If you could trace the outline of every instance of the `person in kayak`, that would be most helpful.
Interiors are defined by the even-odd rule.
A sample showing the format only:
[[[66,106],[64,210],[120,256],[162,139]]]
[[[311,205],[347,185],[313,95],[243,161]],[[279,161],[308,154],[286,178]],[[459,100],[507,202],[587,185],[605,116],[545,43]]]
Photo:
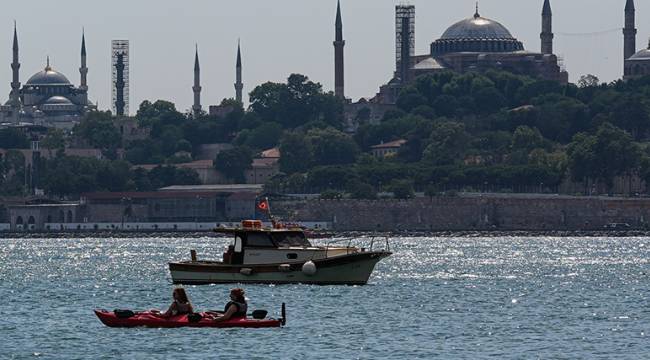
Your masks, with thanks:
[[[173,316],[193,313],[193,307],[184,289],[185,288],[174,288],[172,295],[174,300],[165,313],[158,312],[158,316],[165,318],[173,317]]]
[[[217,322],[226,321],[234,317],[246,317],[247,313],[247,303],[244,294],[244,290],[240,288],[235,288],[230,290],[230,297],[231,301],[228,302],[225,307],[223,313],[216,313],[216,316],[212,317],[213,321]]]

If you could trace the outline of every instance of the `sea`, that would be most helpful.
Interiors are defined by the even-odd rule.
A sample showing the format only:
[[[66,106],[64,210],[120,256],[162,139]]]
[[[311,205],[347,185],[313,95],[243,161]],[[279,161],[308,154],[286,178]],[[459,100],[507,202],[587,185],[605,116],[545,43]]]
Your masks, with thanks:
[[[278,316],[282,302],[287,303],[287,327],[267,329],[193,329],[107,328],[94,316],[93,309],[165,309],[171,301],[172,286],[167,262],[188,259],[193,248],[201,259],[218,258],[229,240],[222,238],[143,235],[139,238],[104,237],[100,238],[0,238],[0,359],[484,359],[650,359],[650,238],[496,236],[390,237],[392,256],[379,262],[367,286],[263,285],[243,285],[251,309],[268,309],[270,316]],[[197,309],[220,309],[226,303],[231,285],[186,286],[190,298]]]

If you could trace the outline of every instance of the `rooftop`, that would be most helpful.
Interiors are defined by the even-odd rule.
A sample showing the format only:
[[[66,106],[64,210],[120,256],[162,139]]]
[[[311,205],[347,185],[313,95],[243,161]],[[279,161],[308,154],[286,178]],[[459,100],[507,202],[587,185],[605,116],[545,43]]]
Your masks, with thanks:
[[[407,142],[407,140],[401,139],[393,141],[376,145],[371,147],[373,149],[377,149],[394,148],[398,148],[400,147]]]

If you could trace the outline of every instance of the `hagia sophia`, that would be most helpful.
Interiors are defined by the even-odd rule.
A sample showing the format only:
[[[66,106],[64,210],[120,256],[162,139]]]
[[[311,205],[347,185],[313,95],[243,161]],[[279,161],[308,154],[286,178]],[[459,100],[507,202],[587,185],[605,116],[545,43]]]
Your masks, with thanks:
[[[502,23],[480,15],[478,3],[474,14],[449,26],[440,37],[431,43],[429,53],[420,55],[414,54],[415,32],[415,7],[410,5],[396,5],[396,55],[395,70],[391,79],[381,87],[374,97],[354,103],[345,97],[344,50],[343,26],[340,2],[337,6],[335,25],[334,94],[346,101],[346,117],[348,121],[362,107],[373,107],[371,119],[378,119],[382,110],[394,105],[402,88],[421,75],[449,70],[461,73],[471,71],[481,72],[490,69],[499,69],[528,76],[555,81],[564,84],[568,82],[568,74],[562,67],[553,51],[553,29],[552,12],[550,0],[543,0],[541,16],[540,51],[529,51]],[[21,88],[18,36],[14,25],[12,73],[13,77],[8,101],[0,107],[0,123],[9,124],[30,123],[51,127],[70,128],[80,121],[87,112],[96,110],[97,106],[89,100],[88,93],[85,38],[82,34],[79,86],[73,85],[65,75],[52,69],[47,58],[44,70],[34,73]],[[634,0],[626,0],[625,8],[624,43],[624,69],[623,78],[627,79],[650,74],[650,47],[638,51],[636,47],[636,30]],[[197,52],[195,59],[193,92],[194,96],[193,113],[202,111],[200,99],[200,72]],[[241,55],[238,48],[235,87],[237,100],[242,100]]]

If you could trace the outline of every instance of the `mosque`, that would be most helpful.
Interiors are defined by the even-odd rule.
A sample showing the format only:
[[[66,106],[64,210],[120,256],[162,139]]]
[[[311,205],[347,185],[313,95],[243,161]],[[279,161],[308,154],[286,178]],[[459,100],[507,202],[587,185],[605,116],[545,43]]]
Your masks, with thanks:
[[[643,76],[650,75],[650,42],[647,48],[637,51],[636,46],[636,38],[637,30],[635,24],[635,7],[634,0],[627,0],[625,8],[625,26],[623,30],[624,38],[624,79],[629,79]]]
[[[68,129],[79,123],[82,117],[89,111],[95,110],[98,108],[88,100],[88,94],[85,38],[82,34],[80,78],[80,85],[76,88],[65,75],[53,69],[50,65],[48,57],[44,69],[31,76],[21,88],[19,73],[20,69],[18,39],[16,28],[14,26],[13,49],[13,60],[11,66],[13,75],[9,99],[4,105],[0,106],[0,123],[18,124],[23,123]]]
[[[523,44],[502,24],[492,19],[480,15],[478,5],[473,16],[459,21],[448,27],[441,37],[430,43],[430,53],[422,55],[413,55],[412,49],[404,49],[412,43],[408,37],[414,35],[405,30],[400,32],[401,39],[396,39],[401,45],[400,51],[404,54],[396,65],[396,70],[393,77],[386,85],[382,86],[374,101],[379,103],[394,104],[403,85],[409,83],[419,76],[446,70],[452,70],[459,73],[471,71],[483,72],[492,68],[509,72],[558,82],[564,84],[568,83],[568,73],[562,69],[557,57],[553,52],[552,12],[549,0],[544,0],[542,11],[541,52],[527,51]],[[404,26],[404,21],[410,19],[404,19],[400,21]]]

